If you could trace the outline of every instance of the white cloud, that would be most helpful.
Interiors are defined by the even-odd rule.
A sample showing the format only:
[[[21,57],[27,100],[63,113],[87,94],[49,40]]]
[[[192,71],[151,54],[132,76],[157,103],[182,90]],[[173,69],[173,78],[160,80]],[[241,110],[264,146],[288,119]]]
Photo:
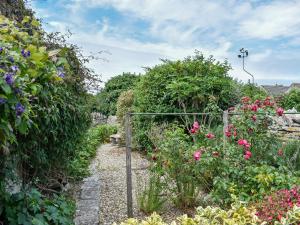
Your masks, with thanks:
[[[104,55],[110,62],[94,62],[90,64],[95,70],[102,74],[104,79],[123,72],[143,72],[142,66],[152,66],[159,62],[159,58],[179,59],[192,54],[196,48],[206,55],[213,55],[222,62],[226,57],[233,66],[232,76],[245,80],[250,77],[241,70],[241,62],[236,56],[240,47],[246,47],[250,43],[254,52],[259,52],[250,55],[246,62],[250,72],[254,74],[257,79],[283,78],[290,79],[296,79],[299,74],[295,69],[291,70],[289,67],[297,68],[294,62],[300,58],[298,51],[290,55],[291,50],[287,49],[283,54],[277,49],[273,49],[269,46],[264,48],[264,43],[261,43],[259,49],[256,45],[262,40],[276,40],[282,37],[293,37],[291,41],[284,44],[300,47],[299,41],[297,36],[300,32],[300,0],[275,1],[267,2],[252,0],[247,1],[233,0],[222,1],[192,0],[187,1],[183,0],[60,0],[55,3],[65,8],[66,14],[62,17],[54,17],[51,9],[37,9],[40,17],[48,10],[51,15],[48,19],[47,30],[56,30],[64,32],[69,28],[75,33],[69,40],[82,46],[86,53],[91,51],[95,52],[107,49],[112,55]],[[136,39],[127,34],[136,30],[127,30],[126,24],[121,24],[112,23],[109,17],[96,18],[91,24],[85,17],[90,9],[94,10],[102,7],[112,7],[125,17],[138,21],[142,20],[148,23],[149,27],[143,28],[143,34],[150,37],[149,40]],[[282,45],[281,50],[287,47]]]
[[[241,35],[247,38],[272,39],[272,38],[285,37],[295,36],[300,34],[300,16],[299,18],[300,10],[300,0],[294,1],[275,1],[268,5],[261,6],[254,9],[248,14],[246,19],[241,22],[239,31]]]

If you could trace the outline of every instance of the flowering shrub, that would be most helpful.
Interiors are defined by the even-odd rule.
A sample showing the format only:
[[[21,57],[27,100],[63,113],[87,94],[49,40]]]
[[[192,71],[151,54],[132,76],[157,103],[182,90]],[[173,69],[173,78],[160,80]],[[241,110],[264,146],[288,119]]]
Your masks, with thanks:
[[[277,116],[282,116],[284,111],[282,108],[275,108],[275,104],[273,100],[269,97],[267,97],[263,100],[257,100],[253,101],[248,97],[243,97],[239,106],[235,108],[235,112],[242,113],[236,116],[235,115],[231,116],[232,124],[229,125],[226,131],[226,135],[230,143],[237,143],[242,151],[245,160],[250,160],[255,161],[261,163],[268,163],[276,161],[277,153],[280,146],[280,142],[274,133],[271,133],[269,129],[273,122],[271,117],[277,114]]]
[[[33,114],[30,103],[38,93],[42,90],[44,83],[49,82],[58,82],[62,79],[58,76],[56,66],[62,65],[51,60],[48,52],[45,47],[41,45],[38,30],[39,23],[35,20],[31,20],[26,17],[23,21],[23,25],[31,22],[33,35],[28,34],[28,29],[23,26],[15,23],[0,15],[0,26],[1,24],[0,35],[1,39],[0,44],[0,61],[1,65],[0,72],[0,107],[1,111],[0,132],[0,149],[7,145],[9,141],[11,143],[16,141],[16,133],[19,132],[25,134],[32,125],[30,118]]]
[[[257,212],[256,214],[260,219],[268,222],[268,224],[272,224],[276,221],[280,222],[282,218],[286,218],[289,211],[293,209],[294,205],[300,207],[300,187],[295,187],[289,190],[285,189],[277,191],[266,197],[265,197],[264,201],[259,203],[256,207],[257,208]]]

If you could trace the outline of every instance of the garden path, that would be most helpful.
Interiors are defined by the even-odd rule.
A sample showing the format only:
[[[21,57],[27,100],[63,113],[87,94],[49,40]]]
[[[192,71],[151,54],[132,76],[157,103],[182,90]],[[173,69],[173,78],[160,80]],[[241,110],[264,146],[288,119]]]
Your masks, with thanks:
[[[96,157],[92,162],[89,169],[91,173],[90,177],[85,178],[82,183],[76,204],[76,209],[75,225],[110,225],[114,222],[119,222],[123,220],[127,217],[126,190],[126,155],[125,148],[120,148],[110,144],[104,144],[98,148]],[[135,217],[143,217],[142,213],[138,212],[137,205],[136,194],[138,183],[144,183],[147,179],[147,170],[143,169],[148,166],[148,162],[142,155],[137,152],[132,152],[132,168],[133,190],[134,214]]]
[[[109,144],[103,146],[98,150],[99,156],[99,165],[98,169],[100,176],[100,212],[99,216],[101,225],[110,225],[114,222],[119,222],[123,220],[127,217],[126,190],[126,153],[125,148],[120,148]],[[133,191],[133,198],[134,216],[137,217],[144,216],[137,210],[137,199],[136,201],[138,187],[140,183],[144,183],[147,179],[147,170],[144,169],[148,166],[148,161],[140,154],[137,152],[132,152],[132,169]]]

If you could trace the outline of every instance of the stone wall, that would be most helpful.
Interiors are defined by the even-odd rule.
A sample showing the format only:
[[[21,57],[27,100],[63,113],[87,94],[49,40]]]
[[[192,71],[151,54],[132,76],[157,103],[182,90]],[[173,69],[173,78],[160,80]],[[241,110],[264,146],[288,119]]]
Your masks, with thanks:
[[[285,114],[284,116],[280,117],[275,117],[273,118],[275,123],[274,124],[272,127],[272,131],[278,133],[280,137],[281,137],[285,140],[293,139],[296,140],[300,140],[300,111],[299,114]],[[287,112],[296,113],[298,112],[294,109],[290,110],[285,111]]]

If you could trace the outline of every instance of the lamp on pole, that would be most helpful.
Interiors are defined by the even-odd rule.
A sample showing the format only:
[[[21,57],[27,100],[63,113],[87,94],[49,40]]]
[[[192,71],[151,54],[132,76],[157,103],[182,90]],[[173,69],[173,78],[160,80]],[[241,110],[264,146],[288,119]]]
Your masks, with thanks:
[[[254,76],[249,72],[245,69],[245,64],[244,60],[245,62],[245,57],[248,57],[249,53],[247,52],[249,51],[243,48],[241,48],[240,51],[241,54],[238,55],[239,58],[242,58],[243,68],[244,72],[245,72],[252,77],[252,82],[254,86]]]

